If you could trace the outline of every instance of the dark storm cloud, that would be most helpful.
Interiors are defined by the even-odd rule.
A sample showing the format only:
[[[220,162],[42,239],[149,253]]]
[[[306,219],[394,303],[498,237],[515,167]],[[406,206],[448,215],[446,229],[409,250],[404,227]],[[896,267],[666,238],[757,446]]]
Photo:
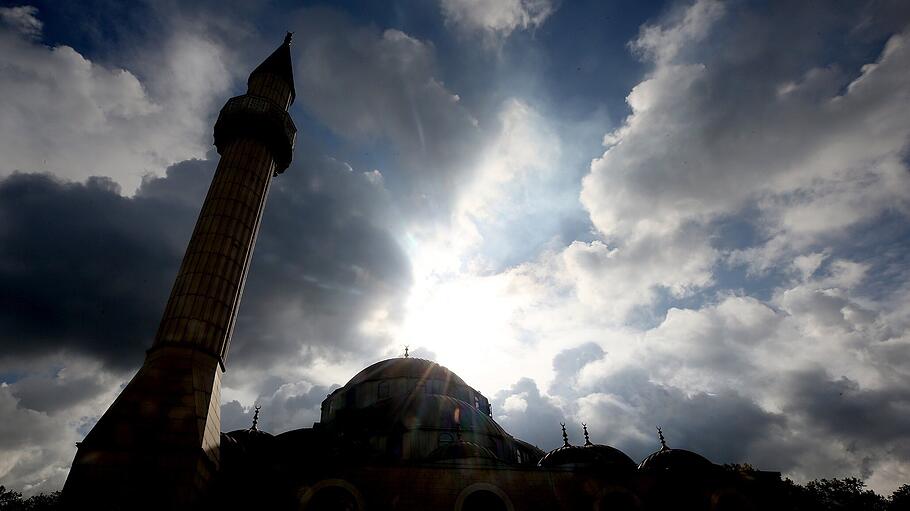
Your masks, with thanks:
[[[63,183],[46,175],[16,174],[0,182],[0,331],[0,351],[7,357],[62,351],[80,352],[99,357],[117,368],[140,363],[143,352],[150,344],[178,263],[180,250],[174,239],[187,236],[193,211],[178,205],[156,199],[128,199],[119,195],[117,187],[108,179],[94,178],[84,183]]]
[[[595,393],[582,398],[578,414],[595,417],[586,419],[592,432],[601,442],[617,446],[634,458],[641,459],[658,448],[656,426],[662,426],[671,447],[689,449],[704,455],[716,463],[725,463],[749,461],[763,468],[786,469],[793,465],[794,453],[786,453],[781,445],[771,456],[761,451],[772,445],[786,423],[785,418],[765,411],[749,398],[732,391],[710,394],[702,392],[689,394],[675,387],[652,383],[644,371],[628,368],[611,375],[603,380],[592,389]]]
[[[787,412],[803,418],[816,428],[848,444],[860,444],[860,451],[872,446],[896,449],[904,456],[910,455],[910,413],[910,391],[905,387],[888,387],[875,389],[863,388],[856,382],[844,377],[834,379],[821,370],[800,372],[790,377],[791,394]]]
[[[0,346],[6,358],[70,350],[98,357],[118,368],[138,365],[145,349],[149,347],[213,169],[212,161],[187,161],[169,168],[167,177],[146,180],[134,198],[121,197],[113,183],[99,177],[82,184],[61,182],[42,174],[16,174],[0,183],[0,303]],[[357,348],[358,323],[373,305],[387,307],[394,314],[396,299],[408,286],[410,275],[407,261],[389,231],[377,225],[388,216],[383,188],[368,176],[321,156],[308,146],[292,168],[275,180],[242,305],[231,360],[240,365],[294,355],[307,346],[333,347],[339,355]]]
[[[12,394],[18,399],[18,405],[22,408],[50,414],[55,413],[85,402],[110,390],[110,381],[97,373],[92,371],[69,374],[63,379],[59,374],[50,376],[42,374],[31,374],[17,381],[11,385]]]
[[[391,231],[398,218],[377,175],[352,170],[346,163],[313,155],[314,148],[303,146],[296,151],[300,162],[275,180],[265,212],[232,346],[231,363],[262,365],[309,348],[321,356],[343,357],[352,352],[371,352],[382,348],[388,341],[376,333],[362,331],[359,324],[374,310],[383,310],[391,318],[397,317],[411,280],[410,265]]]

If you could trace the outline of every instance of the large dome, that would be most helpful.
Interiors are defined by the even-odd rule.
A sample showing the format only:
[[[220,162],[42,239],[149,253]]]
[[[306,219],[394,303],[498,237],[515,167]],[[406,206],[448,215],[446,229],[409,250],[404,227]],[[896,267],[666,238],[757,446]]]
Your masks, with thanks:
[[[405,357],[385,360],[376,363],[360,371],[344,386],[333,391],[323,403],[321,418],[321,423],[328,424],[356,409],[363,409],[387,399],[426,395],[448,396],[461,401],[487,415],[491,414],[489,400],[479,392],[468,385],[458,376],[447,368],[429,360]]]
[[[487,460],[488,462],[495,463],[500,461],[498,457],[489,449],[475,443],[461,440],[442,445],[428,455],[426,460],[436,462],[450,462],[464,460]]]
[[[378,362],[360,371],[345,386],[357,385],[365,382],[401,378],[411,378],[423,380],[440,380],[459,385],[467,385],[460,377],[445,367],[433,361],[417,358],[394,358]]]

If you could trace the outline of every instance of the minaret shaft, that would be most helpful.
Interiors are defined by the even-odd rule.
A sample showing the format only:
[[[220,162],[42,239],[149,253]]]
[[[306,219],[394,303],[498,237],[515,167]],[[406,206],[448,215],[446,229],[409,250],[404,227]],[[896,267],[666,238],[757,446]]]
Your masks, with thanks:
[[[153,349],[169,344],[181,345],[189,344],[223,360],[226,355],[269,187],[276,165],[267,148],[257,140],[241,139],[230,144],[223,153],[190,241],[160,325]]]

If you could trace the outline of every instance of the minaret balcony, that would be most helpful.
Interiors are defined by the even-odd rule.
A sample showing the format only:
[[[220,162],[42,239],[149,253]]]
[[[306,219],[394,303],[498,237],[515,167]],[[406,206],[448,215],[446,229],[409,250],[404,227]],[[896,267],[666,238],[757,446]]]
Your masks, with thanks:
[[[276,175],[282,173],[290,164],[296,139],[297,128],[287,111],[268,99],[253,95],[246,94],[229,99],[221,111],[214,129],[214,144],[220,154],[233,141],[239,138],[251,138],[264,144],[271,151],[276,163]]]

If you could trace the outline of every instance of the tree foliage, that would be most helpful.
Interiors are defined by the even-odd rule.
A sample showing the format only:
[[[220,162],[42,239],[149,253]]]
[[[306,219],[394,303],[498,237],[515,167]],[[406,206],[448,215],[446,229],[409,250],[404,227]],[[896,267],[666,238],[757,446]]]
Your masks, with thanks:
[[[894,491],[889,500],[889,504],[888,511],[910,511],[910,484],[904,484]]]
[[[5,486],[0,486],[0,511],[48,511],[60,509],[60,492],[46,493],[42,493],[23,500],[22,493],[6,489]]]
[[[850,477],[841,479],[819,479],[800,485],[788,479],[784,481],[786,496],[785,500],[790,504],[790,509],[797,511],[910,511],[910,485],[904,485],[899,488],[887,499],[868,488],[862,480]]]

